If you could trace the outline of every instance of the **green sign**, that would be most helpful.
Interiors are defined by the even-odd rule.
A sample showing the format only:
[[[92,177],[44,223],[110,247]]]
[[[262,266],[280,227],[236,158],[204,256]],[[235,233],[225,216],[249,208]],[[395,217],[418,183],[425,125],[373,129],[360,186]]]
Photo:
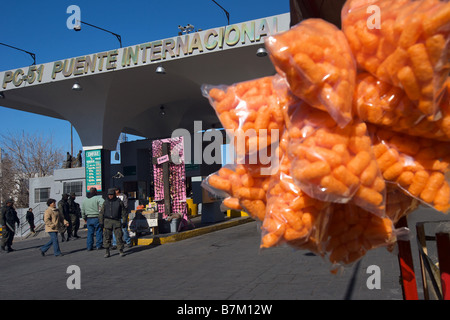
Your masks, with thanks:
[[[95,187],[100,193],[102,190],[102,154],[101,150],[85,150],[85,159],[86,181],[86,188],[88,192],[91,187]]]

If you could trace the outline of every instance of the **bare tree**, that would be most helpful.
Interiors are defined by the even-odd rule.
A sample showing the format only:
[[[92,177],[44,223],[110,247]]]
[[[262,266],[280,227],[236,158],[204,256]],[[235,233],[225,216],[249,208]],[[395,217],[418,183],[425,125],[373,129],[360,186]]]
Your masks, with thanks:
[[[27,207],[29,196],[29,178],[49,176],[53,174],[54,169],[60,168],[63,160],[63,152],[53,144],[52,136],[44,135],[41,133],[28,133],[23,131],[19,133],[14,133],[0,134],[0,147],[4,154],[4,158],[11,162],[9,168],[5,167],[2,168],[2,174],[8,174],[8,179],[12,179],[15,184],[7,186],[11,190],[4,190],[2,185],[1,195],[9,193],[12,197],[16,198],[17,207]],[[9,172],[4,171],[9,170]]]

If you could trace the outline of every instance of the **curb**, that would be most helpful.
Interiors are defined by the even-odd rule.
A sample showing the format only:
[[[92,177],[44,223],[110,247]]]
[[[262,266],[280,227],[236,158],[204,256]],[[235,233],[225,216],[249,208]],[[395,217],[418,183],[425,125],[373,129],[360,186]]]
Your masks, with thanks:
[[[193,237],[224,229],[228,228],[249,222],[256,221],[250,217],[243,217],[245,218],[235,219],[223,223],[219,223],[214,225],[208,226],[186,231],[172,235],[168,236],[156,236],[152,238],[141,238],[137,240],[137,245],[143,245],[162,244],[174,242],[187,239]]]

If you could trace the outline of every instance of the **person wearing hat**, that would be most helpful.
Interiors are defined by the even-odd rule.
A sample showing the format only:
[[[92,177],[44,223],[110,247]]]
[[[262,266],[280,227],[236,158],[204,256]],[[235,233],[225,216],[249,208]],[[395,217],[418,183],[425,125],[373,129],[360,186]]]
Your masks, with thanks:
[[[1,250],[9,252],[14,251],[12,248],[12,245],[15,233],[15,224],[17,223],[18,226],[20,226],[20,221],[18,218],[16,210],[14,208],[14,199],[10,198],[11,199],[7,199],[5,205],[1,208],[0,219],[0,224],[2,227],[2,231]]]
[[[80,206],[76,201],[75,203],[76,195],[73,191],[68,199],[68,209],[71,226],[73,228],[71,228],[69,236],[78,239],[79,237],[77,233],[79,229],[80,223],[80,219],[81,213]]]
[[[124,205],[122,201],[116,196],[115,190],[115,188],[108,189],[107,198],[103,204],[100,211],[99,217],[99,221],[100,225],[104,228],[103,237],[103,245],[106,250],[105,258],[110,257],[110,250],[112,239],[113,232],[117,241],[117,247],[119,250],[120,256],[124,256],[123,248],[124,250],[123,233],[122,228],[126,227],[126,221],[127,213]]]

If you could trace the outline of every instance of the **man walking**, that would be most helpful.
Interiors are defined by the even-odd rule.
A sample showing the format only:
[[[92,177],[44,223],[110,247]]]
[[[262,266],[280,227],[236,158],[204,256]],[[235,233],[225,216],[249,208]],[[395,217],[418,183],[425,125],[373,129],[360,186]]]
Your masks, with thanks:
[[[64,235],[66,231],[67,233],[67,241],[69,241],[72,227],[70,218],[69,213],[68,194],[64,193],[62,196],[61,200],[59,201],[57,205],[58,209],[63,215],[64,219],[69,222],[69,225],[62,229],[60,232],[62,239],[62,243],[66,240]]]
[[[125,221],[122,221],[122,226],[124,225],[126,226],[122,228],[123,235],[123,239],[127,247],[132,247],[132,243],[128,230],[128,213],[129,215],[128,208],[128,197],[123,193],[122,193],[120,188],[116,188],[115,193],[116,191],[116,197],[120,199],[123,203],[125,207],[125,209],[127,213],[126,217],[125,224],[123,222]],[[117,245],[117,243],[115,235],[113,234],[112,248],[114,249]]]
[[[82,202],[81,211],[82,217],[86,222],[87,227],[88,231],[87,238],[87,250],[89,251],[93,250],[94,242],[94,234],[96,239],[96,249],[98,250],[102,248],[103,240],[103,231],[99,223],[99,213],[102,206],[105,200],[101,196],[97,194],[97,189],[93,187],[90,189],[86,199]]]
[[[75,238],[79,238],[78,234],[77,233],[79,229],[80,223],[80,214],[81,216],[80,208],[79,204],[75,202],[76,196],[74,192],[72,192],[68,200],[69,214],[70,221],[72,226],[70,236]]]
[[[35,230],[34,218],[34,214],[32,210],[32,208],[29,208],[26,214],[26,220],[29,224],[30,228],[30,233],[31,231],[34,235],[36,233]]]
[[[2,225],[2,233],[1,250],[9,252],[15,251],[12,249],[12,245],[15,233],[15,224],[17,223],[18,226],[20,226],[20,221],[18,218],[17,213],[13,206],[15,201],[11,198],[6,201],[5,205],[1,208],[0,219],[0,225]]]
[[[123,247],[124,249],[123,234],[122,230],[126,225],[126,218],[127,214],[123,203],[120,199],[116,197],[115,189],[108,189],[107,198],[103,204],[99,216],[99,222],[104,228],[104,246],[106,250],[105,258],[110,257],[110,250],[112,238],[112,234],[114,233],[117,241],[117,246],[119,250],[120,256],[124,257]]]

